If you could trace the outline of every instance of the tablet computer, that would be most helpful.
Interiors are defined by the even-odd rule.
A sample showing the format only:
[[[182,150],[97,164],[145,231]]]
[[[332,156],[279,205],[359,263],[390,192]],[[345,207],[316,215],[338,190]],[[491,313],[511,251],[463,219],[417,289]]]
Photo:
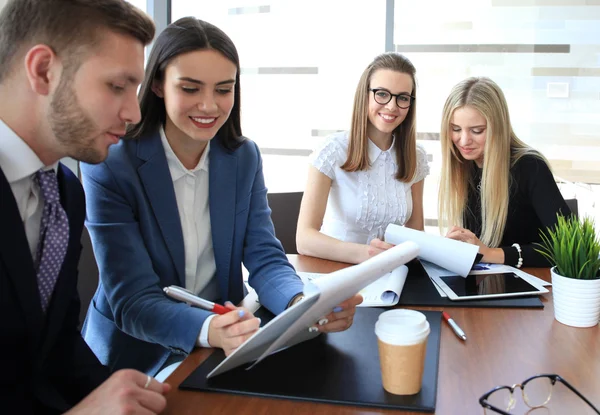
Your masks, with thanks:
[[[449,300],[465,300],[489,298],[496,298],[543,294],[549,291],[537,282],[527,280],[512,272],[502,272],[500,273],[479,273],[476,275],[469,275],[465,278],[460,276],[435,276],[431,277],[448,296]]]
[[[271,354],[315,337],[321,333],[310,328],[316,324],[335,307],[384,275],[414,259],[418,255],[419,247],[415,242],[405,242],[389,249],[359,264],[336,271],[322,277],[314,279],[304,286],[304,298],[276,316],[255,333],[236,349],[208,374],[207,379],[234,368],[253,361],[255,365]]]

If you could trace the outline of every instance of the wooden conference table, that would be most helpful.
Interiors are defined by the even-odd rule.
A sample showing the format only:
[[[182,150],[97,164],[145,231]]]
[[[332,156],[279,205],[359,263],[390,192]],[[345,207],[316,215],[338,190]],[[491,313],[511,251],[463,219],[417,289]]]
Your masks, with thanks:
[[[554,320],[551,292],[542,297],[545,309],[473,308],[450,307],[446,309],[469,337],[466,343],[459,339],[444,321],[442,327],[436,413],[444,415],[482,414],[483,410],[478,401],[480,396],[497,385],[514,385],[537,373],[555,373],[561,375],[597,406],[600,407],[600,325],[585,329],[568,327]],[[167,397],[166,414],[311,414],[422,414],[422,412],[395,411],[382,409],[242,396],[237,395],[178,390],[178,386],[212,352],[208,349],[196,349],[167,380],[174,387]],[[565,387],[557,384],[553,389],[548,409],[534,411],[535,414],[583,414],[590,413],[585,404]],[[289,255],[290,261],[298,271],[315,272],[331,272],[348,265],[305,256]],[[524,270],[547,281],[550,277],[548,269],[530,268]],[[520,415],[528,410],[523,402],[518,389],[515,396]],[[413,307],[424,310],[442,310],[434,307]]]

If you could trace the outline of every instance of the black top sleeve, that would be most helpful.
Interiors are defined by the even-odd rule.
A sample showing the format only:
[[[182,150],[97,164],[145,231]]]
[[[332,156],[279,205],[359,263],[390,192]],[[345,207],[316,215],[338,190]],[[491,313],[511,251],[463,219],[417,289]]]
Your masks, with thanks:
[[[517,211],[512,213],[518,217],[509,222],[513,228],[505,230],[505,238],[503,238],[503,245],[510,245],[502,247],[505,253],[505,264],[514,266],[519,258],[516,248],[509,246],[517,242],[522,249],[523,266],[538,267],[551,266],[545,257],[535,250],[540,248],[536,244],[541,242],[540,232],[545,232],[548,227],[553,227],[557,222],[557,214],[570,215],[571,212],[560,192],[551,171],[545,161],[537,157],[531,156],[525,156],[518,161],[511,172],[513,182],[515,189],[515,201],[521,208],[521,212]],[[506,240],[507,234],[514,235],[523,234],[523,239]],[[514,226],[522,227],[521,233]],[[512,196],[509,205],[513,202]]]
[[[504,265],[517,266],[519,254],[513,244],[519,244],[524,267],[549,267],[549,263],[543,255],[535,250],[539,248],[536,244],[541,242],[540,232],[556,224],[557,220],[557,214],[570,215],[570,210],[566,204],[545,161],[537,157],[528,155],[521,158],[510,170],[511,177],[510,181],[508,213],[506,224],[500,247],[504,252]],[[480,237],[481,232],[481,204],[479,192],[475,186],[469,186],[469,198],[465,215],[465,226]],[[481,169],[474,171],[475,182],[481,176]]]

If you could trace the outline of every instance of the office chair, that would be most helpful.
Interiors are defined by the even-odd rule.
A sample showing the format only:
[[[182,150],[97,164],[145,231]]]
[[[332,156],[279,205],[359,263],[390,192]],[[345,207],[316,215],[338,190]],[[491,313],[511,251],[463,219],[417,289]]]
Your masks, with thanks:
[[[303,192],[292,192],[288,193],[267,193],[269,207],[272,209],[271,217],[274,225],[276,236],[282,244],[286,254],[297,254],[296,239],[296,232],[299,213]]]
[[[578,203],[577,199],[565,199],[565,201],[570,210],[571,210],[572,214],[578,217]]]
[[[80,329],[83,324],[88,308],[97,288],[99,279],[99,274],[89,234],[86,227],[84,226],[81,239],[82,249],[80,259],[78,266],[78,291],[80,299]]]

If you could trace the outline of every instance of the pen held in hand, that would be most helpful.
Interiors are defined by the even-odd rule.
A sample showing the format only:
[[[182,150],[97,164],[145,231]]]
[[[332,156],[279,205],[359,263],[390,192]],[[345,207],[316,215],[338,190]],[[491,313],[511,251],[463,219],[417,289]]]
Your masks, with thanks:
[[[225,314],[233,310],[231,310],[223,306],[201,298],[196,296],[189,291],[183,288],[176,286],[172,285],[168,287],[164,287],[163,291],[164,291],[166,295],[172,298],[180,301],[185,302],[195,307],[201,308],[206,310],[211,311],[217,314]]]
[[[442,314],[444,318],[448,323],[456,335],[460,338],[465,341],[467,340],[466,334],[464,332],[458,325],[450,316],[449,314],[444,311]]]

